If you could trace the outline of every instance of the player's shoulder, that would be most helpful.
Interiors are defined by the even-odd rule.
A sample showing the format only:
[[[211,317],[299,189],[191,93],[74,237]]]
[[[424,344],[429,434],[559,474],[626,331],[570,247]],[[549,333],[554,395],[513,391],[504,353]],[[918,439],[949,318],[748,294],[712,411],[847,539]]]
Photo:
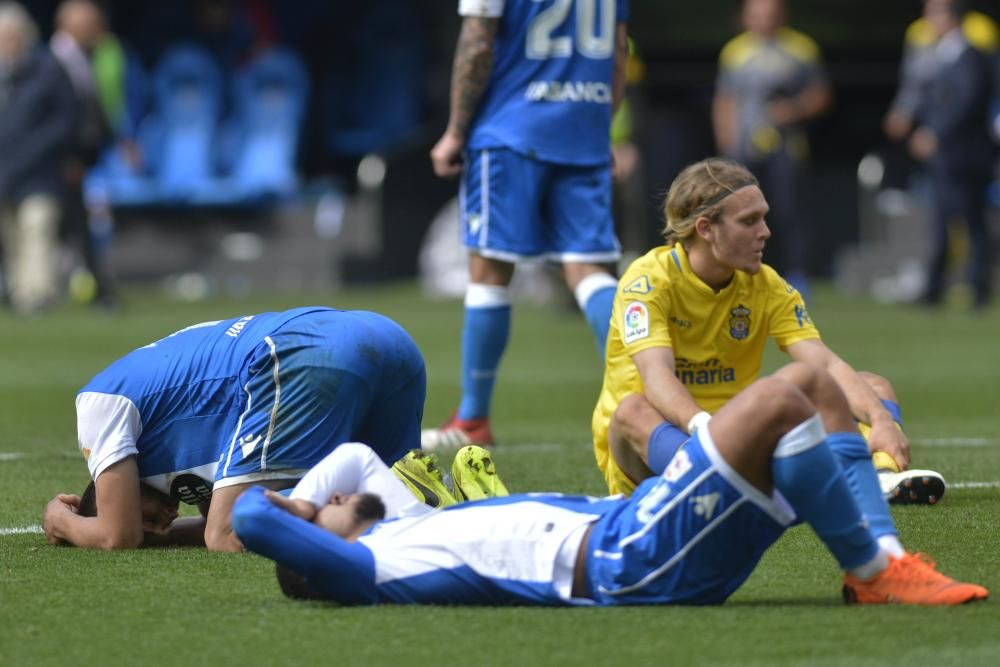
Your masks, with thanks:
[[[974,11],[970,11],[965,14],[962,24],[963,34],[968,42],[978,50],[987,53],[994,53],[1000,46],[1000,32],[995,21],[985,14]]]
[[[809,36],[799,31],[789,27],[781,27],[778,32],[778,40],[786,52],[790,53],[793,57],[801,62],[808,63],[813,63],[818,62],[821,58],[821,53],[818,44]]]
[[[720,53],[719,60],[719,66],[724,69],[737,69],[744,65],[752,56],[756,51],[759,45],[759,39],[751,33],[744,32],[729,40],[723,47]]]
[[[666,263],[670,260],[671,246],[659,246],[634,260],[625,271],[619,281],[619,291],[622,295],[639,297],[651,294],[657,290],[667,287],[670,283],[670,278]]]
[[[756,289],[766,291],[767,293],[779,296],[784,295],[791,295],[795,290],[774,268],[766,264],[761,264],[761,270],[749,277]]]

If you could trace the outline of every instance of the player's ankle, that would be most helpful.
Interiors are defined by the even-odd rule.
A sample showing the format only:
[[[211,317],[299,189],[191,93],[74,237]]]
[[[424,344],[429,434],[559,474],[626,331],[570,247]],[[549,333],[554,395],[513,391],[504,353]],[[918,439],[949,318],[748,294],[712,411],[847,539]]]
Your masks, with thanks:
[[[894,557],[899,558],[905,555],[906,551],[896,534],[890,534],[892,533],[878,536],[877,540],[881,549],[889,553]]]
[[[872,559],[862,565],[849,569],[847,572],[850,576],[864,582],[869,581],[885,571],[889,563],[889,553],[885,550],[880,548]]]

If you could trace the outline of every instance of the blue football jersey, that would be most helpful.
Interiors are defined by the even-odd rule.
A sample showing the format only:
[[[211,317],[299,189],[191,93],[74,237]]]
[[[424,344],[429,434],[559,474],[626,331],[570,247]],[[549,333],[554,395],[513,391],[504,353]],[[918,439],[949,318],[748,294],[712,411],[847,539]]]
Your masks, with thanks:
[[[98,374],[77,395],[77,408],[80,445],[94,479],[108,466],[132,454],[136,454],[140,477],[158,486],[154,480],[181,471],[192,472],[207,480],[214,479],[214,470],[239,418],[240,374],[264,338],[291,320],[310,312],[327,309],[313,307],[254,315],[193,325],[129,353]]]
[[[459,12],[466,16],[489,16],[503,6],[495,44],[493,71],[468,141],[471,150],[506,147],[533,158],[561,164],[592,165],[607,163],[610,158],[609,139],[613,90],[616,25],[627,20],[628,0],[506,0],[483,3],[462,2]]]

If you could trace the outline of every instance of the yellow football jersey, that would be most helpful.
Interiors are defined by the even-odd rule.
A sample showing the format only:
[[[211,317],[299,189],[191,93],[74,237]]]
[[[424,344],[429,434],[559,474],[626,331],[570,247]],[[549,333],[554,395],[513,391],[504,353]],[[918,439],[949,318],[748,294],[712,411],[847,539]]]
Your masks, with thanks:
[[[755,276],[738,270],[729,285],[717,293],[692,272],[683,246],[679,243],[672,246],[660,246],[633,262],[619,281],[609,330],[602,392],[593,414],[592,426],[596,459],[614,493],[631,491],[612,481],[622,476],[608,453],[607,431],[612,413],[625,395],[643,392],[643,383],[631,356],[648,348],[671,347],[674,353],[676,374],[702,409],[712,413],[758,377],[766,342],[771,336],[782,349],[798,341],[820,338],[799,294],[766,264]]]

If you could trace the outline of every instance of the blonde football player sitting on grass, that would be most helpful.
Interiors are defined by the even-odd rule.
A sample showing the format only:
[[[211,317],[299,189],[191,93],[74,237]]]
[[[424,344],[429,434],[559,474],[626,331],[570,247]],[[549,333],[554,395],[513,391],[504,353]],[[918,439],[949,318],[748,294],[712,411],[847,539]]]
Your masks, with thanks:
[[[618,283],[608,340],[603,388],[592,421],[596,459],[612,493],[630,493],[643,478],[661,473],[678,447],[718,409],[758,377],[768,336],[791,358],[827,370],[846,395],[880,475],[883,494],[892,503],[933,504],[941,498],[946,485],[938,472],[909,469],[910,455],[908,439],[902,430],[899,403],[889,380],[870,373],[857,372],[823,343],[799,293],[761,260],[770,232],[766,219],[769,207],[754,175],[740,163],[713,157],[687,167],[672,183],[664,207],[667,243],[633,262]],[[628,394],[642,394],[662,417],[663,423],[647,437],[630,431],[627,420],[615,429],[610,428],[612,415]],[[641,461],[640,468],[625,472],[608,450],[617,444],[630,447]]]

